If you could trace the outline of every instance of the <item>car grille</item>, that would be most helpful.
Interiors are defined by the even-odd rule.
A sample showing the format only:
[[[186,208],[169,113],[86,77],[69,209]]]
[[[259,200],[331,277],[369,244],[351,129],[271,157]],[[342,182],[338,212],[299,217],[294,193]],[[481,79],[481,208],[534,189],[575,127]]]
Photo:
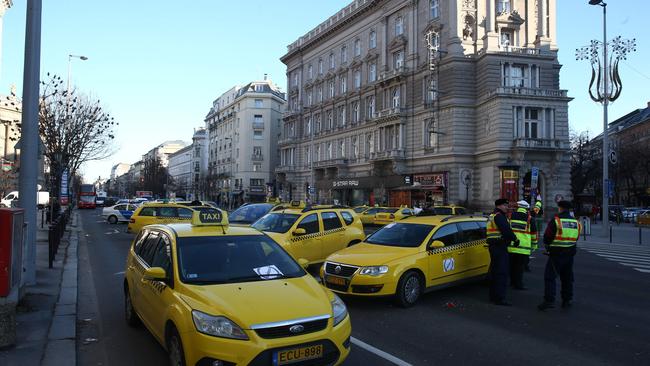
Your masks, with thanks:
[[[347,292],[348,288],[348,286],[346,285],[338,285],[326,282],[324,283],[327,288],[337,291],[343,292]]]
[[[329,319],[322,319],[320,320],[311,321],[300,323],[300,322],[288,325],[267,328],[255,329],[255,331],[260,337],[268,339],[296,336],[316,332],[325,329],[327,326]],[[301,325],[305,328],[300,332],[295,333],[291,332],[290,328],[296,325]]]
[[[357,271],[358,267],[328,262],[326,262],[325,269],[326,273],[342,277],[350,277]],[[336,267],[340,267],[339,272],[336,272]]]

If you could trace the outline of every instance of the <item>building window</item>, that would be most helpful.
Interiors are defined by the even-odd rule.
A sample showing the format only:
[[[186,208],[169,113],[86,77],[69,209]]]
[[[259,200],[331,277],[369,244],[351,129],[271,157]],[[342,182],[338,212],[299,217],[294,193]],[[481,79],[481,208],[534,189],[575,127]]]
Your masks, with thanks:
[[[342,106],[338,107],[338,122],[340,126],[344,126],[346,123],[346,113],[345,106]]]
[[[357,69],[357,70],[354,71],[354,88],[358,90],[361,86],[361,71]]]
[[[258,172],[262,171],[262,164],[258,163],[254,163],[253,166],[253,172]]]
[[[313,91],[310,89],[307,94],[307,106],[311,106],[313,101],[312,98]]]
[[[360,56],[361,54],[361,43],[360,39],[356,39],[354,42],[354,56]]]
[[[260,146],[254,146],[253,149],[253,155],[256,156],[261,156],[262,154],[262,147]]]
[[[319,74],[321,74],[322,76],[323,72],[323,60],[321,59],[320,58],[318,62],[318,66]]]
[[[311,146],[306,149],[306,160],[307,164],[311,164]]]
[[[376,81],[377,75],[377,67],[376,63],[371,63],[369,66],[368,76],[368,80],[369,82],[373,82]]]
[[[373,134],[371,133],[367,135],[367,142],[366,151],[371,154],[375,152],[374,145],[374,141]]]
[[[329,65],[330,69],[334,69],[335,67],[335,61],[334,54],[332,53],[330,53],[329,58]]]
[[[311,64],[309,65],[308,66],[308,78],[311,79],[313,78],[313,68]]]
[[[404,66],[404,51],[398,51],[393,54],[394,61],[394,65],[395,69],[398,69]]]
[[[367,115],[367,119],[372,119],[375,112],[375,97],[373,96],[371,96],[366,98]]]
[[[534,108],[526,108],[525,111],[524,129],[526,138],[537,139],[539,136],[538,132],[539,122],[539,110]]]
[[[320,159],[320,144],[316,146],[315,152],[314,161],[319,161]]]
[[[299,73],[295,72],[293,74],[293,86],[298,86],[298,74]]]
[[[343,75],[343,76],[340,77],[340,86],[341,94],[345,94],[347,91],[347,77]]]
[[[263,124],[263,116],[261,115],[254,115],[254,123],[257,124]]]
[[[395,23],[395,35],[398,36],[403,34],[404,32],[404,22],[402,17],[400,16],[396,18]]]
[[[502,86],[511,87],[525,87],[538,88],[539,86],[538,79],[539,81],[539,69],[536,65],[528,66],[530,65],[512,64],[504,64],[502,70],[503,79],[502,82]]]
[[[264,183],[264,179],[260,179],[252,178],[250,180],[250,186],[264,186],[265,182]]]
[[[312,116],[308,116],[305,122],[305,135],[307,136],[311,135]]]
[[[254,104],[255,102],[255,108],[263,108],[263,100],[261,99],[255,99]]]
[[[316,116],[315,128],[314,132],[320,132],[322,127],[321,124],[321,115],[319,114],[317,115]]]
[[[430,15],[433,20],[439,16],[439,0],[430,0]]]
[[[254,133],[253,138],[257,140],[259,140],[263,139],[263,135],[262,131],[259,131],[258,130],[254,131]]]
[[[323,102],[323,90],[322,86],[323,85],[319,86],[318,91],[318,96],[319,102]]]
[[[358,158],[359,154],[359,149],[357,137],[353,137],[352,140],[352,146],[353,156],[354,158]]]
[[[514,46],[514,31],[512,30],[507,29],[503,28],[502,30],[501,28],[500,40],[500,44],[502,48],[507,48],[510,46]]]
[[[359,122],[360,118],[359,111],[359,104],[358,102],[354,102],[352,106],[352,122],[355,123]]]
[[[327,114],[327,128],[328,130],[332,130],[333,126],[333,115],[332,111],[328,111]]]
[[[333,98],[335,94],[335,84],[333,80],[330,80],[328,84],[329,90],[329,98]]]
[[[430,103],[434,101],[437,97],[437,83],[436,79],[430,76],[427,76],[424,80],[423,85],[424,89],[425,101],[426,103]]]
[[[400,106],[400,89],[401,88],[397,87],[393,90],[392,97],[392,107],[395,108],[399,108]]]
[[[327,145],[327,159],[333,159],[333,153],[332,146],[331,142],[328,142]]]
[[[496,7],[497,5],[497,12],[498,14],[505,13],[511,13],[510,0],[497,0]]]
[[[341,48],[341,63],[346,63],[347,61],[347,48],[344,44]]]
[[[376,40],[377,41],[376,33],[374,30],[370,32],[369,37],[369,48],[372,49],[376,48],[377,44]]]
[[[345,157],[346,153],[345,144],[345,140],[341,140],[340,143],[340,155],[343,159]]]

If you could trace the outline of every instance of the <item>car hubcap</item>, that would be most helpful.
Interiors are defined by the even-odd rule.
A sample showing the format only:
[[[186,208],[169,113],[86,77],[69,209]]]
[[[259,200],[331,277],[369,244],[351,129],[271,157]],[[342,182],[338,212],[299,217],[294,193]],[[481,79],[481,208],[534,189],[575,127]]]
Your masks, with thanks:
[[[418,279],[414,276],[411,276],[407,281],[405,287],[405,295],[406,299],[409,303],[413,303],[416,300],[419,295],[419,283]]]
[[[170,340],[170,360],[172,365],[176,365],[181,366],[180,346],[179,343],[178,339],[176,336],[172,336]]]

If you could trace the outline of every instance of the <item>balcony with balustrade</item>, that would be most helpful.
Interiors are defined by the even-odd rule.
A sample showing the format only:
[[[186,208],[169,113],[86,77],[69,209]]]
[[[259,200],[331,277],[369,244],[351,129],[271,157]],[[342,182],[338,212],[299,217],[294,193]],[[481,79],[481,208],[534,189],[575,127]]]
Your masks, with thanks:
[[[517,138],[513,140],[513,147],[523,149],[529,149],[552,150],[569,150],[569,141],[560,139],[549,139],[527,138]]]

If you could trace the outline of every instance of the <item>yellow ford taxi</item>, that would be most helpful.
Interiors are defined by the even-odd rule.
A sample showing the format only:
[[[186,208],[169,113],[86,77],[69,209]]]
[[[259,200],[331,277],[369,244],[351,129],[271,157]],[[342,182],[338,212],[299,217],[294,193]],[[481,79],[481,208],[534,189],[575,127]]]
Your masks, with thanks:
[[[374,218],[372,222],[375,225],[385,225],[397,221],[401,220],[407,217],[413,216],[415,214],[413,210],[405,206],[401,206],[399,207],[388,207],[382,208],[376,213]]]
[[[383,209],[385,209],[385,207],[370,207],[360,212],[355,211],[359,216],[363,225],[372,225],[375,218],[375,214],[379,212]]]
[[[191,222],[148,226],[139,232],[128,253],[124,284],[125,317],[128,324],[134,326],[143,323],[153,336],[167,350],[171,365],[338,365],[346,359],[350,348],[351,325],[345,304],[334,294],[323,287],[271,238],[256,230],[245,227],[229,227],[225,213],[215,208],[197,208]]]
[[[194,206],[189,201],[187,204],[175,203],[160,203],[154,202],[152,203],[146,203],[138,207],[133,213],[129,221],[127,228],[127,233],[138,233],[142,227],[152,224],[165,224],[177,222],[188,222],[192,219],[193,208],[198,207],[204,207],[199,204]]]
[[[352,209],[333,206],[318,206],[312,207],[308,206],[304,208],[288,208],[270,212],[254,223],[252,227],[263,232],[271,237],[296,259],[306,259],[308,264],[321,263],[331,254],[348,246],[361,242],[365,237],[361,222]]]
[[[412,306],[425,291],[444,287],[476,277],[484,277],[487,273],[490,261],[486,240],[486,218],[478,216],[432,216],[430,217],[411,217],[385,226],[374,233],[361,243],[342,250],[328,257],[321,271],[321,277],[326,287],[337,293],[364,296],[394,296],[397,303],[404,307]]]

